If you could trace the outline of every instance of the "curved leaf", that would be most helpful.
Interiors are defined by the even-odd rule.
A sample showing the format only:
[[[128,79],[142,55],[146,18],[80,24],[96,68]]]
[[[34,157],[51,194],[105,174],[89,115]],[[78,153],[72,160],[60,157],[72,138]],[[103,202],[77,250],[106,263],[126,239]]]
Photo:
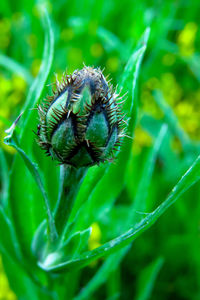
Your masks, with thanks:
[[[57,271],[55,272],[74,269],[73,270],[81,268],[87,265],[92,261],[97,259],[103,256],[107,256],[107,255],[116,251],[122,248],[127,245],[134,240],[154,224],[161,215],[177,200],[180,196],[200,179],[200,155],[196,160],[186,173],[185,173],[169,195],[167,199],[151,213],[148,214],[141,222],[137,224],[125,233],[116,238],[93,250],[94,251],[87,252],[82,255],[77,259],[67,261],[60,264],[54,265],[45,266],[40,263],[40,267],[47,271]]]
[[[21,158],[17,155],[15,158],[12,168],[10,177],[9,198],[9,204],[17,236],[24,254],[30,257],[30,246],[33,235],[37,227],[45,217],[45,211],[39,190],[31,174],[27,171],[26,166],[21,163]],[[33,142],[31,133],[32,121],[35,117],[33,110],[29,110],[29,108],[34,107],[38,101],[50,71],[53,58],[54,39],[48,14],[45,10],[43,18],[44,23],[45,35],[44,51],[42,64],[38,75],[31,87],[26,101],[24,113],[21,121],[23,121],[23,126],[20,130],[21,138],[20,145],[25,152],[32,158],[30,155],[30,146]],[[26,157],[21,153],[24,159]],[[28,163],[27,159],[25,163]]]

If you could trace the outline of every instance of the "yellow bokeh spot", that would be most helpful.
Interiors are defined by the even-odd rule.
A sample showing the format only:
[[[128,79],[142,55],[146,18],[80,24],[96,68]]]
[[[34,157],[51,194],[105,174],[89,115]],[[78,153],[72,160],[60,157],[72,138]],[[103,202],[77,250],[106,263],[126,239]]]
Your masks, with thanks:
[[[200,88],[196,90],[196,91],[192,96],[192,97],[195,101],[196,102],[199,104],[200,104]]]
[[[88,242],[88,246],[90,250],[92,250],[100,246],[101,245],[100,242],[102,234],[101,235],[101,230],[97,222],[96,222],[91,225],[92,231]]]
[[[9,116],[9,107],[8,106],[2,107],[0,105],[0,116],[2,116],[4,118],[8,118]],[[0,127],[1,125],[1,120],[0,122]]]
[[[190,45],[194,42],[196,34],[198,27],[196,23],[192,22],[188,23],[187,23],[183,30],[180,33],[178,37],[178,42],[179,44]]]
[[[118,57],[113,57],[115,56],[111,57],[107,60],[106,65],[107,70],[113,73],[117,71],[119,66],[119,61]]]
[[[2,146],[2,149],[9,153],[13,155],[14,154],[16,153],[16,149],[15,149],[12,147],[3,143],[1,146]]]
[[[188,118],[190,119],[185,120],[183,124],[184,129],[190,134],[192,134],[196,133],[198,128],[199,128],[199,121],[198,119]]]
[[[183,101],[179,103],[178,104],[175,108],[175,110],[178,116],[190,116],[193,112],[193,106],[185,101]]]
[[[163,64],[167,66],[172,66],[175,62],[176,58],[175,55],[168,53],[164,55],[162,59]]]
[[[152,144],[152,139],[150,135],[140,127],[138,127],[135,129],[134,138],[133,147],[133,151],[134,153],[139,154],[141,151],[143,147],[150,147]]]
[[[17,75],[12,75],[12,77],[8,79],[0,75],[0,88],[1,92],[0,105],[0,146],[6,151],[12,154],[16,152],[16,150],[12,147],[5,144],[4,145],[3,138],[6,136],[5,131],[8,126],[7,125],[7,120],[9,120],[13,110],[19,103],[24,97],[25,90],[27,85],[24,79],[21,77]]]
[[[176,103],[181,100],[182,94],[182,89],[177,82],[175,76],[171,73],[164,73],[161,77],[161,86],[160,86],[163,93],[164,97],[169,104],[173,106]]]
[[[4,272],[1,258],[0,256],[0,300],[17,300],[17,298],[10,288],[9,285],[5,272]]]
[[[1,35],[3,33],[7,33],[9,32],[11,27],[11,23],[9,19],[5,18],[3,19],[1,19],[0,22],[0,31]]]
[[[13,89],[17,91],[22,93],[25,92],[27,85],[25,80],[21,76],[13,75],[12,81]]]
[[[22,94],[18,92],[15,92],[11,93],[7,98],[8,103],[9,101],[10,107],[11,107],[15,106],[21,102],[22,98]]]
[[[103,48],[101,44],[99,43],[95,43],[94,45],[93,43],[90,49],[90,52],[92,56],[97,58],[103,55]]]
[[[6,49],[8,46],[10,42],[10,30],[11,24],[9,19],[5,18],[0,20],[0,49]]]
[[[144,88],[142,91],[141,95],[141,99],[143,110],[146,112],[148,112],[157,119],[161,119],[163,117],[163,113],[162,112],[158,107],[156,104],[151,92],[147,89]]]
[[[41,60],[39,59],[35,59],[32,64],[31,67],[31,72],[34,77],[36,77],[40,69],[41,64]]]
[[[184,28],[180,33],[178,36],[177,43],[178,43],[181,55],[186,56],[191,56],[194,52],[194,43],[196,36],[196,35],[198,28],[197,24],[193,22],[190,22],[186,24]]]
[[[1,98],[2,100],[2,95],[6,95],[8,93],[12,90],[12,81],[8,79],[4,78],[6,77],[0,76],[0,84]]]

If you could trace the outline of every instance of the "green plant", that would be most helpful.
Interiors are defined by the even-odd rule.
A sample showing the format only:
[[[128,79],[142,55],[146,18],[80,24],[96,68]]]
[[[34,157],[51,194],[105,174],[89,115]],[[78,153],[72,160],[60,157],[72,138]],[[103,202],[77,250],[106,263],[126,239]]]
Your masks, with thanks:
[[[103,257],[107,257],[91,280],[79,294],[77,294],[76,299],[88,299],[98,286],[115,271],[130,247],[131,242],[147,229],[191,186],[199,179],[200,158],[198,158],[176,185],[165,201],[152,212],[143,217],[138,218],[137,211],[145,212],[146,198],[157,156],[163,143],[169,144],[170,134],[166,124],[160,124],[156,127],[155,140],[142,169],[142,175],[136,193],[135,199],[124,210],[120,210],[118,215],[113,204],[122,192],[130,170],[132,155],[132,140],[125,137],[115,163],[107,162],[100,166],[93,166],[88,170],[68,168],[61,166],[59,179],[58,166],[53,162],[46,158],[35,143],[31,130],[37,126],[36,113],[30,108],[35,108],[39,101],[50,71],[53,57],[53,34],[48,15],[44,15],[46,38],[43,63],[37,78],[33,82],[23,109],[24,113],[16,121],[7,132],[6,143],[16,149],[18,153],[13,160],[11,173],[9,177],[6,159],[1,151],[1,161],[5,186],[0,209],[0,225],[2,230],[0,245],[4,263],[12,287],[19,298],[36,299],[70,299],[75,297],[80,275],[84,267],[89,265],[93,261]],[[124,93],[128,91],[127,99],[122,109],[127,115],[127,134],[132,138],[136,123],[138,107],[137,94],[137,83],[141,62],[145,51],[149,33],[147,29],[124,69],[119,84],[119,88]],[[164,112],[168,126],[180,137],[184,150],[193,149],[193,145],[182,132],[168,106],[163,104],[162,94],[156,93],[156,100]],[[100,247],[92,250],[88,249],[89,240],[91,235],[91,226],[93,222],[102,222],[106,211],[109,211],[109,220],[104,229],[104,238]],[[149,281],[153,284],[155,276],[162,264],[162,259],[157,259],[148,269],[146,283],[147,290]],[[152,120],[147,118],[145,125]],[[63,212],[54,215],[54,211]],[[143,293],[139,292],[138,297]]]

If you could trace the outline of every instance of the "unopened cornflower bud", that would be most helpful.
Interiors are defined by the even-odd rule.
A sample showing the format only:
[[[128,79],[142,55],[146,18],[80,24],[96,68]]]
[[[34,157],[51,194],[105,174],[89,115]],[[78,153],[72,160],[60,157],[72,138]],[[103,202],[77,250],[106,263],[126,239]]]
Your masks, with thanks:
[[[38,108],[40,118],[37,132],[39,145],[54,159],[62,164],[67,164],[76,167],[91,166],[107,160],[111,160],[113,156],[113,150],[117,148],[120,143],[120,139],[123,135],[123,118],[118,102],[119,96],[107,82],[100,69],[96,69],[89,67],[85,67],[81,70],[77,70],[71,75],[64,74],[61,81],[56,80],[56,88],[53,92],[53,96],[48,96]]]

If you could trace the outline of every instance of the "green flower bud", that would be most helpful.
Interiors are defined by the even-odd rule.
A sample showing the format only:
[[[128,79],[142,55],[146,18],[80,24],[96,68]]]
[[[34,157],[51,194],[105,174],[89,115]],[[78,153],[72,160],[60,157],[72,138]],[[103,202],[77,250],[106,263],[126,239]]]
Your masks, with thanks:
[[[40,121],[37,132],[39,145],[54,159],[62,164],[67,164],[76,167],[90,166],[112,159],[113,151],[119,145],[120,139],[123,135],[122,122],[123,118],[117,101],[118,95],[108,84],[100,69],[94,69],[90,67],[84,67],[82,70],[76,71],[71,75],[64,74],[61,83],[56,79],[56,88],[53,92],[53,96],[48,96],[38,108]]]

